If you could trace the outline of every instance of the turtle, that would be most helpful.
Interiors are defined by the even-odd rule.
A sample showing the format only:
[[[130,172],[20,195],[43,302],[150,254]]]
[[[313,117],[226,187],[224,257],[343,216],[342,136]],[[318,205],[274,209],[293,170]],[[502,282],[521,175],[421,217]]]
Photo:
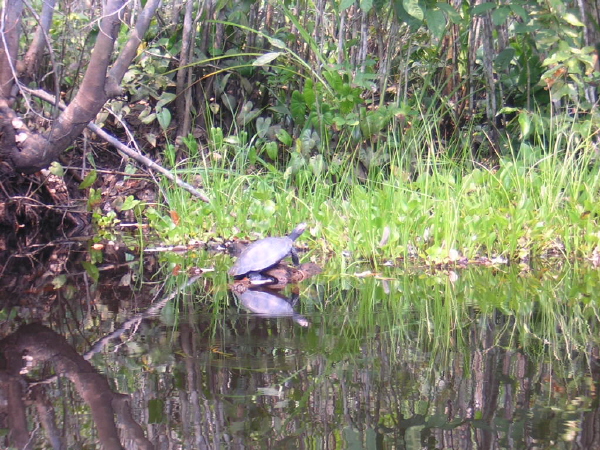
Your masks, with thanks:
[[[298,255],[293,245],[295,240],[303,233],[307,226],[306,223],[300,223],[288,236],[280,237],[269,237],[255,241],[245,248],[228,272],[232,276],[237,279],[247,276],[252,285],[267,284],[275,282],[272,277],[262,276],[262,272],[276,265],[282,260],[290,255],[295,266],[299,266],[299,260]]]
[[[292,300],[276,292],[261,287],[259,288],[248,289],[242,293],[234,292],[240,303],[246,310],[263,317],[291,317],[298,324],[303,327],[307,327],[311,324],[307,318],[297,313],[294,308],[298,300],[298,294]]]

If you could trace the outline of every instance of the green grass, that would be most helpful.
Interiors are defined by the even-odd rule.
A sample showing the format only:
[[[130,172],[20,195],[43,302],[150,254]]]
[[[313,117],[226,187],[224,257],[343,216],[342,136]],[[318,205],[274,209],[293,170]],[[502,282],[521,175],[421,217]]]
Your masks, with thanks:
[[[289,152],[302,164],[280,169],[258,156],[250,169],[249,147],[223,143],[207,154],[186,160],[176,168],[179,175],[190,180],[201,178],[212,203],[205,204],[194,199],[188,194],[170,185],[162,186],[167,208],[153,211],[147,217],[164,243],[185,243],[192,239],[248,237],[252,239],[286,233],[302,220],[308,222],[309,228],[302,237],[317,252],[339,255],[349,251],[354,259],[372,261],[376,266],[388,260],[417,258],[429,264],[452,262],[461,257],[470,259],[499,256],[514,259],[552,254],[571,259],[591,256],[599,241],[597,194],[600,182],[591,130],[581,130],[581,122],[559,117],[548,123],[548,129],[525,140],[516,140],[506,146],[506,154],[484,165],[473,159],[469,149],[474,145],[467,130],[462,140],[444,148],[438,139],[437,120],[423,117],[401,136],[390,135],[375,151],[389,156],[388,162],[370,168],[367,178],[357,179],[351,159],[344,147],[337,156],[321,159],[326,169],[315,170],[313,157],[307,158],[294,149]],[[169,218],[168,210],[177,212],[178,224]],[[333,149],[327,149],[322,155],[337,155]]]

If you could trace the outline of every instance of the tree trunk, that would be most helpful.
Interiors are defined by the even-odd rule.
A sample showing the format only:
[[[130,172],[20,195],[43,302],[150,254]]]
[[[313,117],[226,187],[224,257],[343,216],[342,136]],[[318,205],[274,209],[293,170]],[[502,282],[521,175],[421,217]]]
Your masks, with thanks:
[[[60,153],[72,144],[89,122],[93,121],[107,100],[120,93],[119,85],[129,65],[135,56],[138,47],[160,2],[159,0],[149,0],[139,17],[135,28],[131,31],[129,40],[115,62],[109,73],[108,69],[113,56],[115,43],[121,24],[122,17],[126,4],[126,0],[107,0],[104,6],[103,15],[99,23],[100,28],[87,69],[80,87],[73,100],[54,122],[48,131],[41,133],[28,129],[11,108],[14,102],[19,83],[16,78],[16,56],[20,35],[20,23],[23,10],[23,2],[19,0],[8,2],[7,8],[3,11],[5,26],[2,34],[7,47],[0,46],[0,160],[8,164],[16,171],[26,173],[34,173],[46,167],[52,162],[58,159]]]

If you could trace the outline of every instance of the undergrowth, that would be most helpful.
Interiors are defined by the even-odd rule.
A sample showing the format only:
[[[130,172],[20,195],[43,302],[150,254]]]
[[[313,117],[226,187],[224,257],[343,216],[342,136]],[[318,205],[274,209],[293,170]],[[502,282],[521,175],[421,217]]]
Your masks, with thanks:
[[[300,240],[310,241],[313,248],[336,255],[348,252],[357,260],[368,260],[377,264],[414,258],[433,264],[472,260],[477,258],[524,259],[539,256],[558,256],[566,258],[593,258],[599,241],[597,192],[600,185],[591,123],[566,117],[553,118],[537,131],[505,143],[503,153],[487,159],[473,157],[475,133],[468,128],[457,142],[444,143],[436,126],[439,118],[421,117],[401,136],[390,134],[386,140],[375,143],[369,151],[391,155],[387,160],[374,164],[361,176],[357,165],[336,161],[335,156],[326,160],[317,152],[306,159],[295,146],[289,149],[288,165],[280,168],[274,163],[263,160],[248,161],[249,147],[223,142],[205,152],[197,152],[175,168],[180,177],[200,181],[211,199],[210,205],[200,202],[170,185],[162,186],[167,207],[148,211],[149,222],[166,244],[179,244],[198,239],[247,237],[252,239],[288,233],[298,222],[307,221],[310,227]],[[320,167],[315,167],[314,159],[321,159]]]

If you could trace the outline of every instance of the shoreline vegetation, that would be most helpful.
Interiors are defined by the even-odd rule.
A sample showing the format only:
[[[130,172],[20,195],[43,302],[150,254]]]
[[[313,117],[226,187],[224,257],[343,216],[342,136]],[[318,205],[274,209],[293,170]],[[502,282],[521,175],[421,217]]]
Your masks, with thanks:
[[[157,208],[150,208],[145,213],[151,227],[167,246],[214,239],[259,238],[269,235],[284,235],[297,223],[307,221],[310,227],[300,241],[312,241],[310,247],[327,255],[344,254],[376,265],[412,261],[432,265],[476,263],[485,265],[502,264],[509,261],[526,263],[534,258],[590,261],[595,266],[600,263],[599,247],[600,233],[597,197],[600,182],[595,137],[591,129],[587,136],[569,129],[566,123],[555,125],[559,132],[543,136],[546,147],[522,139],[517,150],[509,145],[505,154],[481,162],[468,151],[474,144],[472,136],[466,135],[462,148],[442,149],[428,125],[437,121],[423,117],[401,139],[391,136],[372,151],[394,156],[359,177],[354,168],[343,168],[332,174],[334,160],[315,162],[316,156],[304,159],[294,170],[279,171],[265,161],[246,161],[251,146],[225,146],[214,149],[203,158],[190,158],[179,164],[174,171],[184,179],[201,181],[212,202],[204,204],[165,184],[162,188],[171,216],[167,216]],[[235,153],[237,170],[222,162]],[[428,149],[424,158],[415,157],[415,148]]]

